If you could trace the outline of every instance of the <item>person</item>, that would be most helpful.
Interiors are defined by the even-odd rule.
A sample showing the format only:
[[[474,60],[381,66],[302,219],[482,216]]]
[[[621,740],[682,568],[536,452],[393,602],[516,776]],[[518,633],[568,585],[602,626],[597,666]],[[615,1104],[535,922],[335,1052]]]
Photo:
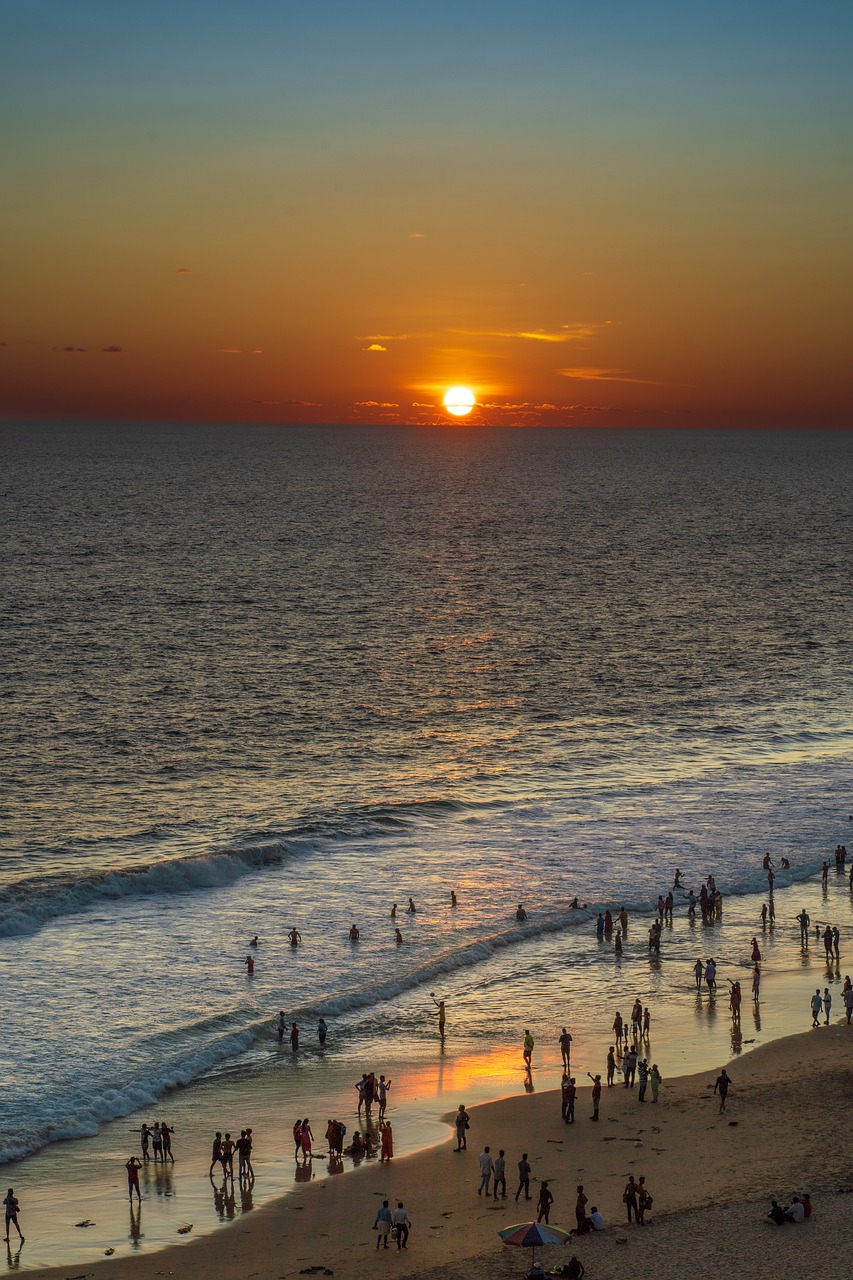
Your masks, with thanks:
[[[302,1122],[300,1133],[300,1142],[303,1159],[303,1164],[312,1158],[312,1148],[313,1132],[312,1132],[309,1119],[306,1117]]]
[[[791,1203],[785,1212],[787,1219],[793,1223],[802,1223],[805,1219],[805,1209],[798,1196],[794,1196]]]
[[[810,1004],[812,1015],[812,1027],[817,1027],[819,1024],[819,1020],[822,1010],[823,1004],[819,987],[815,992],[811,999]]]
[[[709,994],[713,994],[716,988],[716,965],[714,959],[710,958],[707,963],[705,969],[705,981],[708,988]]]
[[[494,1171],[494,1163],[490,1153],[490,1148],[487,1144],[479,1157],[479,1163],[481,1178],[477,1193],[480,1197],[485,1189],[486,1196],[488,1197],[491,1178]]]
[[[324,1018],[320,1015],[318,1023],[318,1040],[321,1045],[325,1044],[327,1036],[327,1024]]]
[[[242,1181],[245,1178],[249,1176],[249,1170],[251,1167],[249,1158],[250,1148],[250,1143],[247,1137],[246,1130],[242,1130],[239,1137],[235,1143],[235,1147],[238,1157],[238,1180]]]
[[[719,1113],[723,1112],[726,1108],[726,1100],[731,1080],[724,1067],[714,1083],[714,1094],[719,1093],[720,1100]]]
[[[645,1185],[645,1176],[640,1176],[637,1197],[637,1223],[644,1226],[645,1218],[645,1213],[651,1209],[654,1200]]]
[[[624,1023],[620,1012],[617,1011],[613,1022],[612,1029],[618,1046],[620,1045],[622,1040]]]
[[[762,929],[766,929],[767,924],[768,908],[767,903],[762,903],[761,912],[761,917]]]
[[[632,1088],[634,1085],[638,1057],[636,1047],[630,1046],[623,1057],[623,1066],[624,1086]]]
[[[431,995],[434,1003],[438,1009],[438,1025],[441,1039],[444,1039],[445,1030],[446,1016],[445,999],[437,1000],[432,992]]]
[[[649,1076],[649,1066],[647,1058],[643,1057],[638,1063],[637,1070],[639,1086],[638,1091],[638,1102],[644,1102]]]
[[[20,1209],[19,1202],[14,1193],[14,1189],[10,1186],[4,1199],[5,1225],[5,1240],[8,1244],[10,1237],[10,1227],[14,1226],[19,1236],[21,1245],[26,1241],[22,1234],[18,1220]],[[140,1163],[135,1157],[130,1157],[138,1169]],[[139,1193],[137,1175],[137,1195]]]
[[[628,914],[626,909],[623,905],[618,915],[618,919],[620,924],[623,937],[627,936],[628,926]]]
[[[577,1229],[579,1233],[585,1233],[586,1223],[586,1206],[588,1199],[585,1194],[583,1185],[579,1184],[576,1190],[576,1203],[575,1212],[577,1224]]]
[[[523,1059],[529,1072],[532,1065],[532,1054],[534,1046],[534,1039],[529,1029],[526,1029],[523,1044]]]
[[[518,1164],[519,1182],[518,1188],[515,1194],[515,1201],[517,1202],[522,1191],[524,1191],[524,1196],[525,1200],[530,1200],[530,1177],[532,1168],[528,1161],[528,1153],[524,1152]]]
[[[410,896],[408,900],[408,905],[405,911],[409,914],[414,914],[418,911],[412,897]]]
[[[224,1177],[230,1176],[233,1182],[233,1159],[234,1143],[229,1132],[226,1131],[221,1146],[221,1161]]]
[[[516,913],[516,922],[527,922],[528,917],[522,903],[519,902]]]
[[[467,1150],[467,1131],[470,1126],[470,1120],[464,1104],[459,1104],[455,1120],[457,1143],[456,1151]]]
[[[256,933],[251,939],[248,945],[251,947],[256,948],[258,945],[258,936]]]
[[[299,1045],[299,1031],[297,1023],[294,1021],[291,1025],[290,1037],[289,1035],[291,1047],[294,1052],[298,1051]]]
[[[760,993],[761,971],[759,965],[756,964],[752,976],[752,987],[753,999],[756,1003],[759,1001]]]
[[[802,947],[807,948],[808,944],[808,939],[810,924],[810,917],[804,907],[796,918],[800,926],[801,942]]]
[[[212,1143],[212,1153],[209,1175],[212,1178],[214,1168],[217,1164],[221,1164],[221,1151],[222,1137],[221,1132],[217,1131]]]
[[[140,1161],[135,1156],[131,1156],[125,1165],[127,1175],[129,1200],[132,1201],[134,1190],[138,1199],[141,1203],[141,1196],[139,1184],[139,1170],[142,1166]],[[7,1240],[8,1238],[8,1216],[7,1218]]]
[[[387,1250],[388,1244],[388,1238],[392,1223],[392,1215],[389,1206],[389,1200],[384,1200],[382,1206],[379,1207],[374,1225],[374,1229],[378,1231],[376,1247],[379,1248],[381,1243]]]
[[[622,956],[624,951],[621,930],[617,930],[614,945],[614,951],[617,956]]]
[[[585,1275],[585,1268],[578,1258],[573,1254],[563,1273],[569,1280],[582,1280]]]
[[[647,1005],[643,1011],[642,1034],[642,1038],[647,1042],[650,1038],[650,1023],[651,1019],[650,1010]]]
[[[349,933],[349,940],[353,942],[359,941],[360,937],[360,931],[355,923],[353,923],[350,928]]]
[[[682,888],[682,873],[680,869],[676,867],[673,885],[673,890],[676,889]]]
[[[576,1077],[570,1077],[568,1083],[566,1090],[566,1112],[565,1119],[566,1123],[573,1124],[575,1121],[575,1107],[577,1095],[576,1081]]]
[[[688,917],[691,921],[695,921],[697,899],[695,894],[691,887],[687,894],[688,910]]]
[[[837,926],[834,926],[832,930],[833,946],[834,955],[836,960],[840,960],[840,932]]]
[[[384,1119],[387,1106],[387,1094],[392,1082],[382,1074],[380,1077],[377,1088],[379,1105],[378,1114],[378,1118],[380,1122]]]
[[[823,997],[823,1005],[825,1016],[825,1021],[824,1025],[829,1025],[832,1005],[832,996],[828,987],[825,987]]]
[[[783,855],[780,860],[781,869],[786,870],[790,869],[790,862],[788,858]]]
[[[704,967],[701,959],[697,958],[693,968],[697,992],[701,991],[702,982],[704,974]]]
[[[596,1205],[591,1207],[590,1218],[591,1229],[594,1231],[603,1231],[605,1228],[603,1217]]]
[[[168,1160],[174,1163],[174,1159],[171,1149],[171,1135],[175,1132],[174,1127],[170,1126],[165,1122],[161,1122],[161,1135],[163,1159],[164,1163]]]
[[[607,1084],[609,1088],[614,1085],[615,1078],[616,1062],[614,1046],[609,1046],[606,1061],[606,1068]]]
[[[502,1189],[502,1198],[507,1198],[506,1177],[506,1166],[505,1153],[504,1149],[500,1149],[497,1157],[494,1161],[494,1174],[493,1183],[494,1199],[497,1200],[499,1185]]]
[[[767,1215],[776,1225],[785,1225],[789,1220],[784,1209],[780,1206],[776,1200],[772,1200],[771,1204],[771,1208]]]
[[[626,1207],[628,1225],[637,1218],[638,1207],[637,1198],[637,1193],[638,1189],[633,1175],[629,1175],[628,1181],[623,1192],[623,1202]]]
[[[380,1162],[389,1162],[393,1157],[393,1131],[390,1122],[383,1120],[380,1124],[381,1143],[380,1158]]]
[[[456,893],[452,889],[451,894],[451,907],[455,909],[458,905],[458,902]]]
[[[151,1131],[148,1123],[143,1123],[140,1129],[140,1138],[142,1158],[147,1163],[149,1159],[149,1144],[151,1137]]]
[[[286,1030],[286,1019],[283,1010],[281,1010],[278,1017],[277,1030],[278,1041],[280,1045],[283,1041]]]
[[[752,948],[751,957],[753,964],[760,963],[762,958],[760,949],[758,943],[757,938],[753,936],[752,943]]]
[[[593,1075],[588,1072],[589,1078],[593,1080],[592,1097],[593,1113],[590,1118],[594,1121],[598,1122],[602,1087],[600,1074]]]
[[[652,1093],[652,1102],[657,1104],[662,1081],[662,1077],[659,1069],[656,1063],[653,1063],[650,1069],[649,1077]]]
[[[559,1039],[559,1043],[563,1066],[567,1072],[570,1065],[570,1055],[572,1040],[572,1036],[563,1025]]]
[[[409,1216],[402,1201],[398,1201],[397,1207],[393,1213],[392,1217],[392,1221],[396,1231],[398,1250],[407,1248],[407,1244],[411,1223]]]
[[[549,1188],[547,1179],[541,1181],[537,1207],[537,1222],[542,1222],[549,1223],[550,1208],[553,1203],[554,1198]]]
[[[244,961],[247,971],[247,976],[253,976],[254,972],[254,960],[251,955],[247,955]]]
[[[404,938],[398,926],[395,930],[395,941],[397,945],[403,944]]]
[[[294,926],[289,933],[288,937],[291,947],[297,947],[301,942],[302,938],[298,930]]]
[[[827,924],[823,933],[823,939],[827,963],[832,960],[832,928]]]
[[[599,912],[596,921],[596,936],[599,941],[603,939],[605,930],[605,919],[603,913]]]
[[[397,910],[399,904],[393,903],[391,908],[390,915],[392,919],[396,919]]]
[[[805,1219],[811,1218],[813,1211],[813,1207],[808,1193],[804,1193],[801,1197],[801,1202],[803,1206]]]
[[[159,1122],[155,1122],[152,1132],[152,1143],[153,1157],[155,1162],[159,1161],[162,1157],[163,1148],[161,1128]]]
[[[853,987],[849,986],[843,990],[842,999],[844,1004],[847,1024],[851,1025],[851,1017],[853,1014]]]
[[[298,1159],[301,1149],[301,1117],[295,1121],[295,1122],[292,1128],[292,1133],[295,1146],[295,1159]]]

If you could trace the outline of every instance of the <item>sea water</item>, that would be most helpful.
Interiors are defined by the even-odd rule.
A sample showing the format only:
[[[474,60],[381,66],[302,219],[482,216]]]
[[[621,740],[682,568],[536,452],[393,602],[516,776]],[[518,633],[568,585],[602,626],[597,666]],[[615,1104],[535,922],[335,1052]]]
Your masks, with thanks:
[[[4,1015],[0,1158],[8,1161],[157,1103],[175,1085],[288,1071],[273,1029],[279,1010],[302,1026],[306,1065],[319,1062],[315,1018],[326,1016],[332,1050],[351,1063],[417,1058],[436,1042],[432,992],[447,998],[457,1050],[485,1062],[525,1029],[583,1017],[611,982],[612,956],[596,945],[592,921],[599,907],[649,910],[679,867],[694,889],[712,871],[732,916],[753,932],[765,850],[791,861],[776,890],[807,881],[851,830],[850,565],[853,561],[849,483],[853,439],[847,433],[422,429],[8,424],[3,428],[4,650],[0,962]],[[668,949],[687,973],[700,944],[681,928]],[[667,985],[651,973],[641,993],[664,1001]],[[244,964],[251,935],[260,935],[251,979]]]

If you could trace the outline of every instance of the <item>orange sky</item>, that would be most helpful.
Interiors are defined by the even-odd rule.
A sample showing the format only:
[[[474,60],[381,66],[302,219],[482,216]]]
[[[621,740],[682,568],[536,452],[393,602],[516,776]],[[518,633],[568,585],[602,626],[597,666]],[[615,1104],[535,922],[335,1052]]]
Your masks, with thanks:
[[[626,2],[599,16],[546,0],[521,14],[516,6],[439,3],[425,16],[377,2],[356,13],[337,3],[285,20],[281,5],[248,3],[244,20],[196,1],[123,12],[106,25],[93,4],[72,16],[58,0],[12,16],[3,67],[5,201],[2,234],[8,255],[0,304],[0,411],[8,416],[324,422],[444,420],[443,389],[457,382],[473,388],[479,405],[469,421],[604,424],[847,424],[851,402],[849,78],[844,54],[852,27],[848,5],[821,5],[822,23],[800,7],[757,4],[746,17],[732,4],[686,14],[669,2],[639,12]]]

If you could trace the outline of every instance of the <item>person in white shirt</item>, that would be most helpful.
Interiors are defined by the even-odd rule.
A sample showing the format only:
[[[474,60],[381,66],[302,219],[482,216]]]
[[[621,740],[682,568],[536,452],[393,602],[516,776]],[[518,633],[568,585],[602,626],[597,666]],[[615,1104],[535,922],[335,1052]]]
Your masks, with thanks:
[[[411,1222],[408,1214],[402,1201],[399,1201],[397,1207],[393,1212],[392,1217],[393,1224],[396,1231],[397,1243],[398,1251],[402,1248],[407,1248],[407,1244]]]
[[[603,1217],[601,1213],[596,1206],[592,1206],[590,1217],[591,1226],[594,1231],[602,1231],[605,1229]]]
[[[479,1163],[481,1174],[481,1181],[478,1191],[478,1195],[482,1195],[483,1190],[488,1197],[491,1177],[494,1170],[494,1163],[490,1153],[490,1147],[486,1145],[479,1158]]]
[[[803,1205],[799,1198],[795,1196],[791,1204],[785,1212],[785,1216],[793,1223],[800,1223],[804,1221],[805,1215],[805,1210]]]

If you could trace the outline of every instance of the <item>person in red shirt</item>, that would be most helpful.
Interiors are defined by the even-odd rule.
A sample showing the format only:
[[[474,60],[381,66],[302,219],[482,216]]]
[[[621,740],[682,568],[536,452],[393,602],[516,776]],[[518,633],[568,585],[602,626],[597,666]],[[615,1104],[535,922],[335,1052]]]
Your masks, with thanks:
[[[132,1200],[134,1189],[137,1195],[137,1199],[141,1201],[141,1196],[139,1184],[139,1170],[141,1163],[134,1155],[127,1161],[125,1166],[127,1173],[129,1200]]]

